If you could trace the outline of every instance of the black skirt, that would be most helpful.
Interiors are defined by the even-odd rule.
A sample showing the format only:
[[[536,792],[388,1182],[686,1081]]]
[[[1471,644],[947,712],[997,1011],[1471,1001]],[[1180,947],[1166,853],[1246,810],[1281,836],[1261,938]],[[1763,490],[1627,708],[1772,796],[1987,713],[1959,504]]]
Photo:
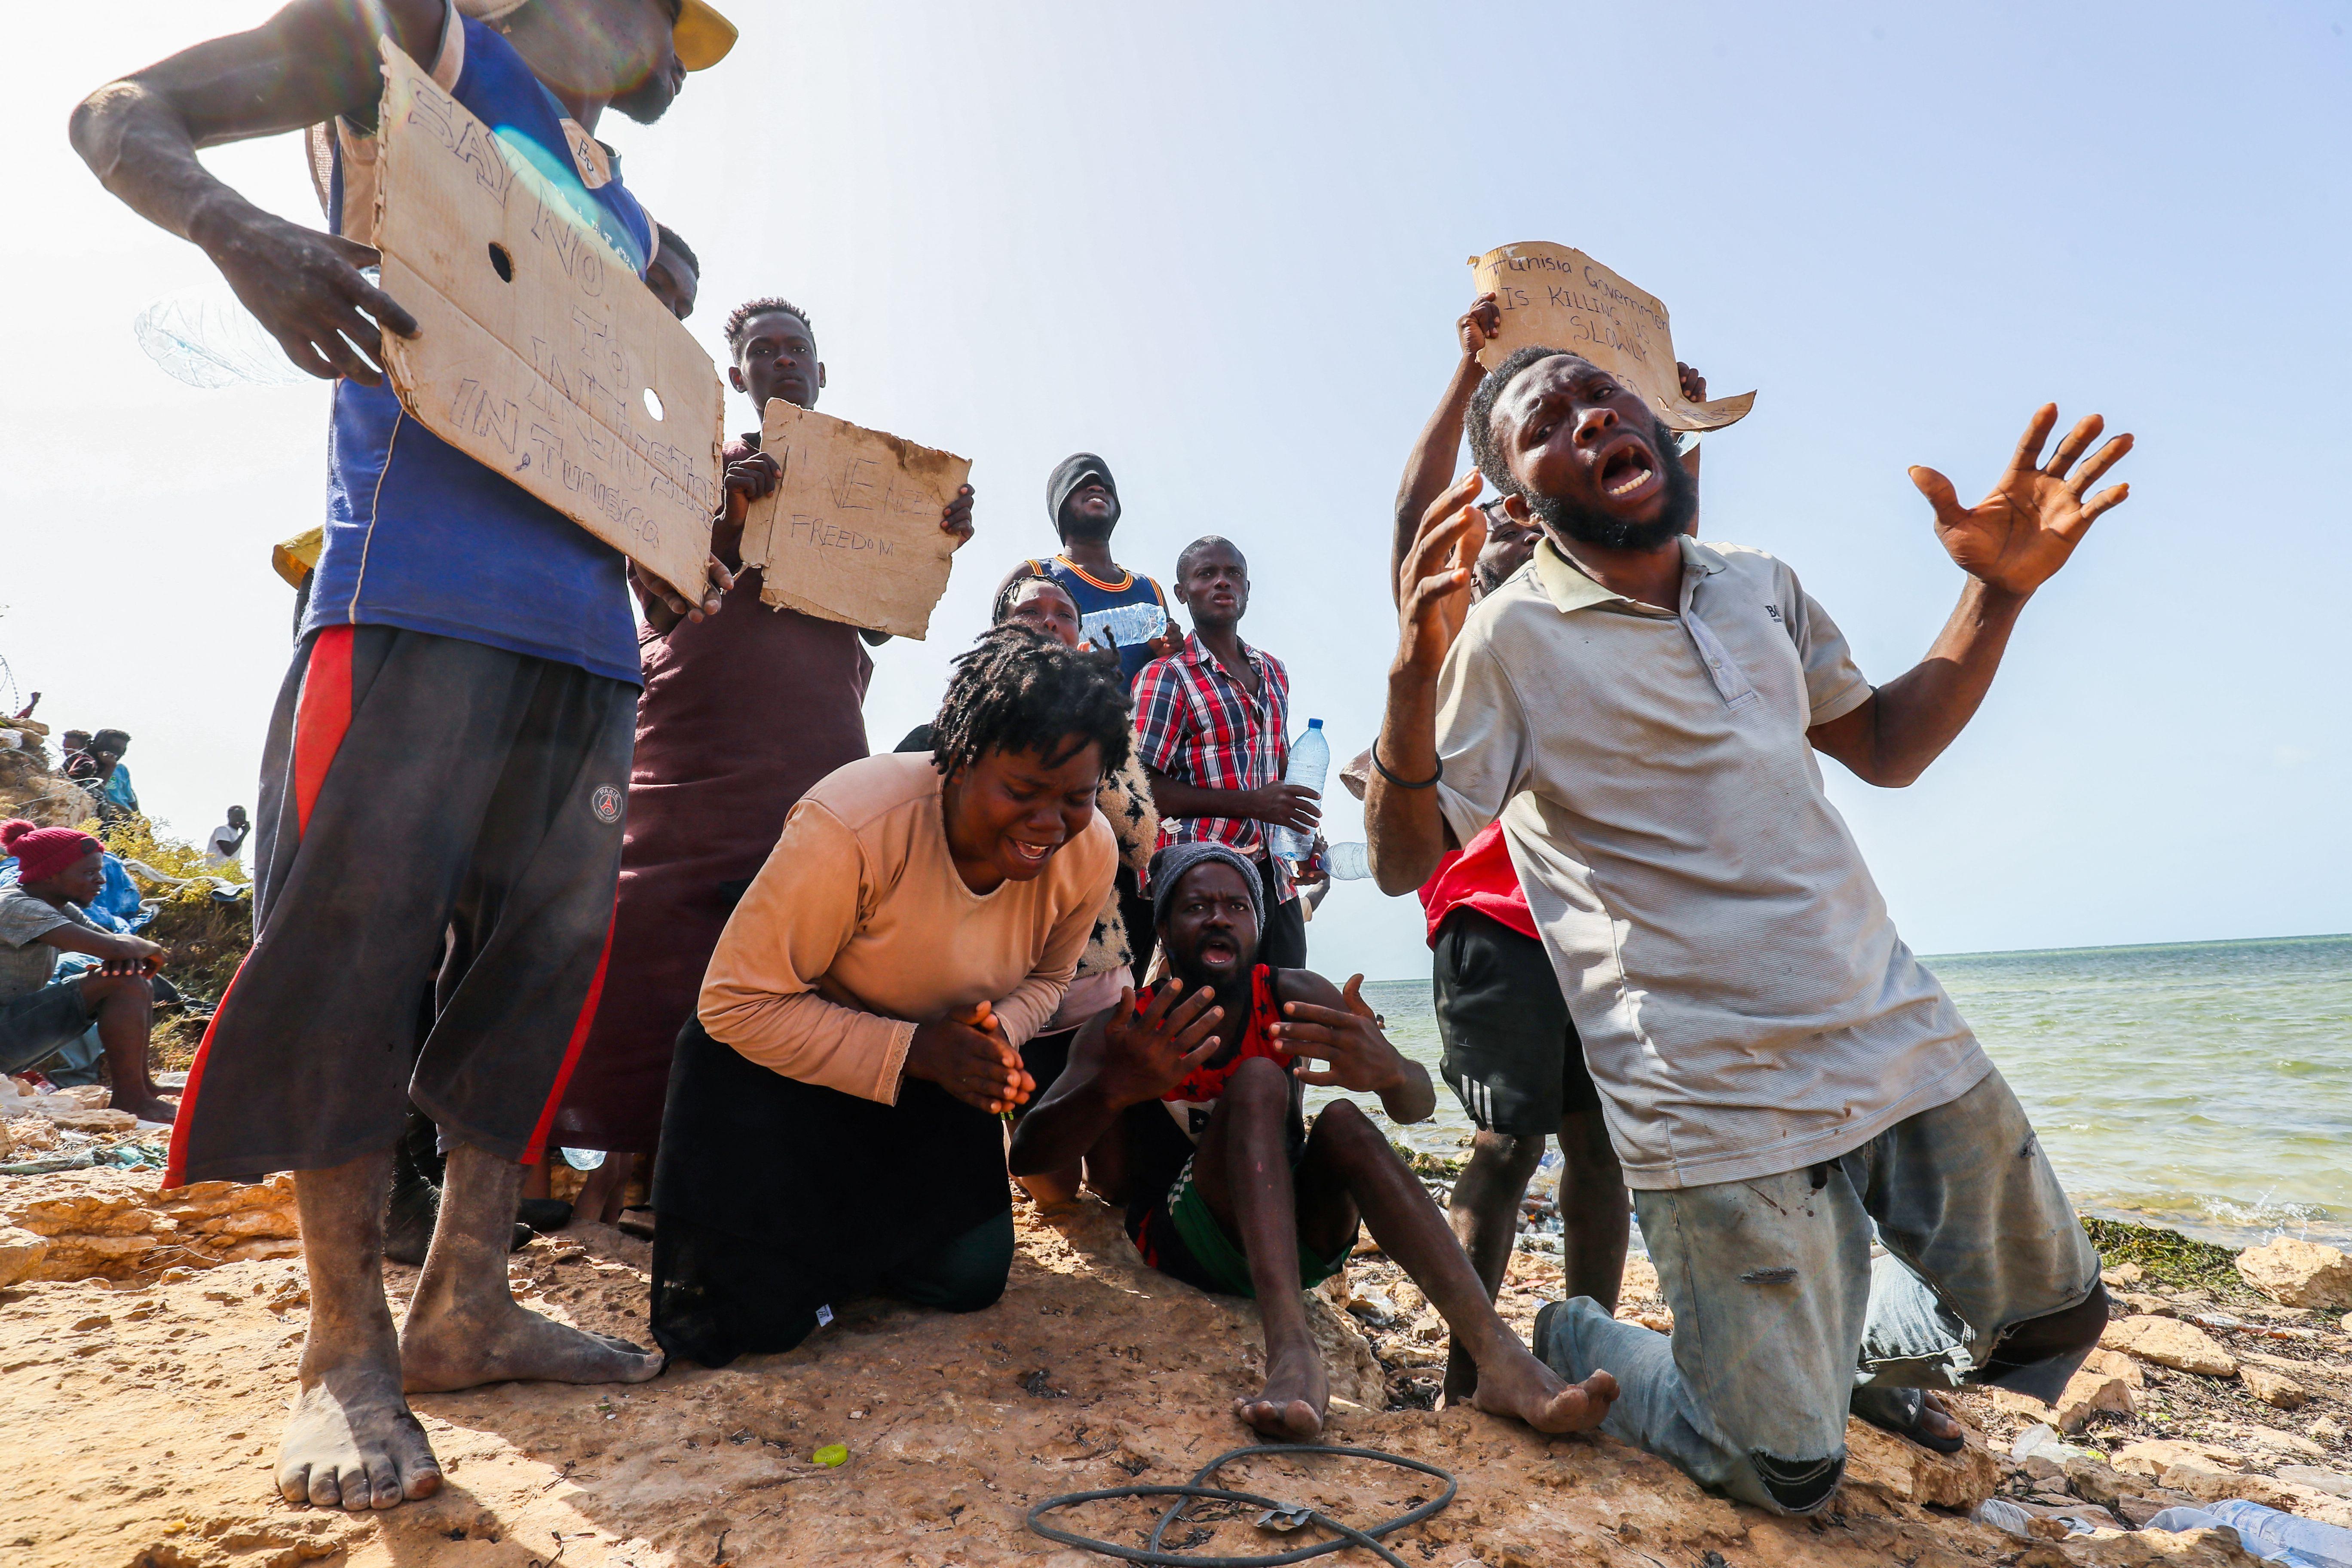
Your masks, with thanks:
[[[668,1354],[719,1367],[742,1353],[789,1350],[818,1327],[820,1311],[875,1292],[882,1277],[1011,1208],[1001,1121],[925,1081],[908,1080],[893,1106],[792,1079],[749,1060],[691,1021],[677,1041],[652,1195],[656,1215],[651,1327]]]

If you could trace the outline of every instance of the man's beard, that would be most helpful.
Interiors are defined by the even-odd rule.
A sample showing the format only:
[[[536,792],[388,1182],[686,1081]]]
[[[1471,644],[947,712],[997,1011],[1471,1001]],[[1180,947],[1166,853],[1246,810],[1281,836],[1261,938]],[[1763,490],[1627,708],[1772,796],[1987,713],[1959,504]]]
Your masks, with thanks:
[[[1061,535],[1064,540],[1078,537],[1107,542],[1115,530],[1120,516],[1120,510],[1115,500],[1106,515],[1098,520],[1066,510]]]
[[[1671,434],[1660,424],[1651,436],[1654,454],[1661,465],[1665,494],[1660,516],[1646,524],[1622,520],[1600,509],[1553,497],[1524,494],[1529,509],[1553,535],[1598,548],[1642,552],[1656,550],[1685,531],[1696,509],[1696,484],[1675,448]]]
[[[677,93],[657,76],[649,76],[636,85],[609,100],[609,107],[634,122],[651,126],[664,116],[675,101]]]

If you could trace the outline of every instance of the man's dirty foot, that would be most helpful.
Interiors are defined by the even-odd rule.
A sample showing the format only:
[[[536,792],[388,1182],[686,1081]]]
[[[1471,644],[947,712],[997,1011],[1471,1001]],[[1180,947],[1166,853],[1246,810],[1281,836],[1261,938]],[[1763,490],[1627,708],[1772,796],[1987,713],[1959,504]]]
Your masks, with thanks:
[[[110,1096],[110,1109],[126,1111],[143,1121],[170,1124],[175,1121],[176,1104],[152,1092],[141,1096],[115,1089]]]
[[[289,1503],[361,1510],[383,1510],[432,1495],[441,1487],[442,1474],[422,1426],[409,1410],[391,1370],[382,1366],[361,1364],[330,1370],[300,1391],[287,1421],[278,1458],[277,1481],[281,1496]]]
[[[1265,1436],[1278,1440],[1309,1443],[1319,1436],[1328,1403],[1328,1377],[1319,1352],[1309,1342],[1301,1347],[1276,1353],[1270,1359],[1269,1373],[1260,1395],[1254,1399],[1236,1399],[1234,1407],[1238,1417]]]
[[[1619,1391],[1615,1378],[1606,1371],[1597,1372],[1577,1385],[1566,1383],[1548,1366],[1522,1350],[1512,1349],[1491,1366],[1482,1366],[1470,1404],[1487,1414],[1515,1417],[1538,1431],[1554,1434],[1590,1430],[1601,1425]]]
[[[547,1381],[576,1384],[641,1383],[658,1374],[666,1357],[620,1339],[570,1327],[509,1301],[480,1315],[455,1311],[419,1321],[414,1311],[401,1333],[403,1384],[407,1392],[445,1392],[507,1380]]]

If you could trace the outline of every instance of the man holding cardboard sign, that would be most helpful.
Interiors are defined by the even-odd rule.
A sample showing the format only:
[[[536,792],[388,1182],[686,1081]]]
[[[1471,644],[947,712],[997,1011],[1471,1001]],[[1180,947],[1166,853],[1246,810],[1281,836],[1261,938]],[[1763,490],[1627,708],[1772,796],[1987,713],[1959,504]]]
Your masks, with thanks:
[[[746,518],[761,498],[775,494],[782,469],[753,431],[728,448],[726,503],[710,537],[714,552],[742,569],[716,613],[692,625],[648,593],[643,608],[659,637],[644,645],[645,681],[614,926],[614,968],[551,1135],[559,1144],[612,1153],[580,1198],[584,1218],[620,1218],[618,1201],[635,1154],[653,1152],[662,1124],[674,1047],[734,903],[776,845],[789,812],[816,781],[868,753],[861,704],[873,667],[859,640],[870,626],[780,605],[769,589],[765,550],[745,544]],[[825,379],[806,311],[781,298],[764,297],[740,305],[726,320],[730,383],[760,409],[797,413],[814,405]],[[941,561],[971,535],[972,489],[967,483],[929,505],[924,522]]]
[[[1783,1514],[1824,1509],[1843,1479],[1848,1411],[1948,1453],[1965,1437],[1924,1391],[1969,1382],[2053,1400],[2097,1340],[2107,1317],[2098,1263],[2021,1108],[1943,989],[1899,938],[1852,833],[1825,795],[1817,752],[1882,787],[1908,785],[1959,735],[1989,689],[2022,608],[2127,489],[2092,489],[2133,445],[2084,417],[2044,458],[2058,410],[2041,407],[1985,500],[1965,508],[1942,473],[1913,468],[1940,542],[1965,577],[1956,609],[1923,661],[1880,687],[1864,679],[1837,627],[1786,564],[1753,548],[1702,545],[1683,532],[1696,496],[1648,400],[1588,358],[1536,343],[1513,352],[1480,384],[1468,421],[1477,467],[1433,506],[1400,580],[1400,640],[1365,808],[1373,875],[1392,894],[1421,886],[1444,853],[1498,822],[1537,931],[1559,983],[1675,1324],[1671,1338],[1617,1320],[1588,1296],[1549,1304],[1535,1321],[1535,1352],[1570,1382],[1606,1366],[1623,1388],[1604,1429],[1670,1458],[1704,1485]],[[1483,539],[1482,475],[1513,522],[1543,531],[1533,561],[1468,613],[1466,591]]]
[[[312,1315],[277,1476],[289,1501],[383,1509],[437,1490],[441,1470],[403,1394],[514,1378],[607,1383],[652,1377],[661,1358],[522,1310],[508,1293],[504,1264],[524,1161],[535,1159],[602,979],[639,673],[620,551],[470,451],[447,444],[382,375],[432,309],[368,281],[375,168],[387,137],[419,133],[381,114],[383,47],[423,65],[416,102],[452,102],[498,135],[439,143],[494,184],[518,185],[528,163],[575,199],[571,226],[543,231],[579,269],[639,274],[654,247],[650,222],[589,135],[606,106],[649,123],[667,108],[688,68],[715,64],[733,33],[701,0],[295,0],[257,30],[198,46],[95,92],[73,116],[74,144],[107,186],[146,217],[203,247],[299,366],[336,381],[328,523],[298,653],[270,727],[257,837],[257,944],[224,1000],[189,1079],[170,1159],[170,1183],[295,1169]],[[433,1115],[449,1146],[448,1184],[430,1258],[397,1335],[381,1285],[382,1219],[394,1142],[407,1101]],[[258,209],[205,172],[196,147],[321,124],[314,147],[332,232],[309,231]],[[420,1052],[415,1020],[427,985],[438,1005]],[[536,258],[509,256],[521,289],[534,289]],[[724,569],[698,595],[715,609]]]

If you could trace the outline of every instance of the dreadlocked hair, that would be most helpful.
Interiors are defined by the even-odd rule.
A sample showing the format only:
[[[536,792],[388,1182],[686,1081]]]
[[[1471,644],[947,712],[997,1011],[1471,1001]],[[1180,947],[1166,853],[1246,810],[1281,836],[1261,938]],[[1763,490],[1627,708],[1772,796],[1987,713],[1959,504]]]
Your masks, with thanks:
[[[751,320],[763,313],[785,313],[797,317],[814,335],[814,323],[808,314],[798,306],[781,297],[769,296],[754,299],[739,305],[730,311],[724,324],[723,334],[731,356],[739,356]]]
[[[983,634],[973,648],[959,656],[933,729],[933,764],[944,775],[951,775],[994,750],[1034,752],[1056,764],[1090,742],[1097,745],[1106,776],[1125,764],[1132,741],[1132,703],[1116,664],[1075,648],[1019,622],[1008,622]]]

